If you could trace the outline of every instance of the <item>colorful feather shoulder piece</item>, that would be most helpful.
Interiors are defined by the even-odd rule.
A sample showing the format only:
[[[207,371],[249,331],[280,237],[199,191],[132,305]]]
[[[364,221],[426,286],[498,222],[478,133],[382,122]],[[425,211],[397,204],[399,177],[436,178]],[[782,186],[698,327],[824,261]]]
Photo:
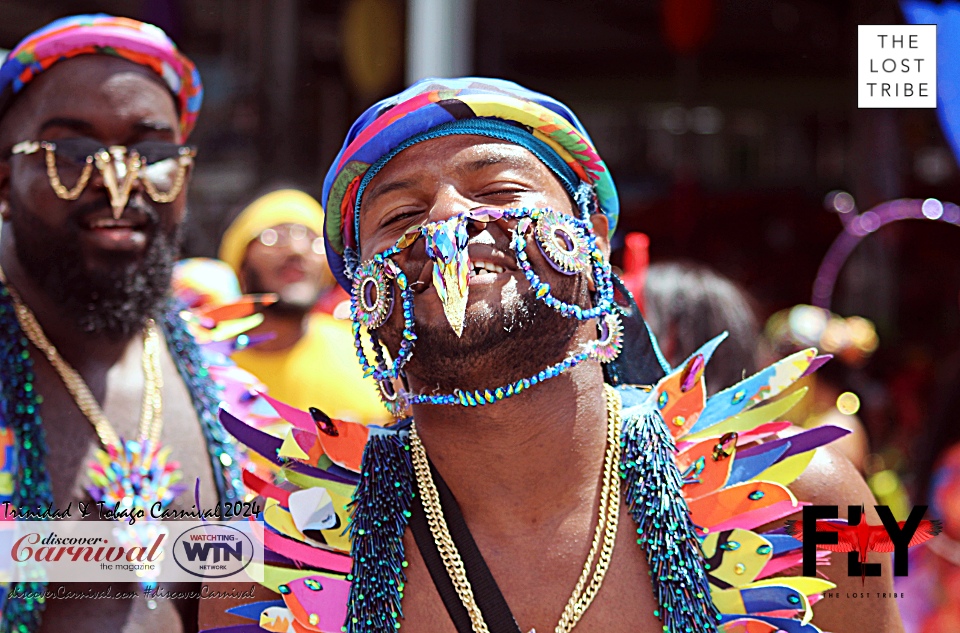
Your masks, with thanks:
[[[684,616],[662,616],[671,633],[703,618],[723,633],[817,633],[810,608],[832,584],[818,578],[777,576],[802,564],[802,544],[783,530],[766,527],[800,511],[802,505],[788,488],[810,463],[815,450],[848,432],[829,426],[792,434],[783,418],[804,394],[798,391],[773,399],[825,361],[813,349],[799,352],[708,398],[702,371],[724,336],[712,340],[653,386],[620,386],[624,409],[622,474],[631,514],[651,542],[655,524],[647,519],[642,505],[655,478],[676,482],[660,489],[676,490],[675,513],[682,537],[645,547],[652,571],[693,552],[697,577],[690,576],[712,599],[713,607],[698,606],[695,589],[685,605],[681,589],[658,585],[661,605]],[[409,463],[406,421],[387,428],[331,419],[316,409],[304,412],[264,395],[271,414],[257,413],[252,423],[226,408],[219,414],[225,429],[270,465],[270,470],[244,473],[245,485],[264,499],[262,539],[266,549],[263,585],[280,595],[278,600],[249,604],[230,611],[252,622],[209,631],[248,633],[256,631],[328,633],[396,630],[402,621],[401,603],[405,563],[401,540],[413,494],[411,481],[403,482]],[[652,446],[664,456],[656,472],[641,470]],[[280,436],[262,430],[269,415],[287,427]],[[401,543],[398,547],[383,549],[382,542]],[[368,561],[373,550],[380,554],[377,562]]]
[[[256,518],[263,521],[262,541],[266,551],[262,585],[279,594],[279,600],[246,605],[230,612],[258,623],[214,630],[233,633],[264,631],[301,633],[312,632],[339,633],[347,618],[353,567],[351,555],[351,502],[357,492],[364,450],[372,438],[397,441],[397,430],[331,419],[315,408],[306,413],[263,394],[263,398],[273,410],[275,417],[272,424],[265,424],[262,410],[254,424],[249,424],[227,409],[221,409],[220,418],[225,428],[270,466],[255,473],[249,470],[244,473],[245,486],[264,500],[262,513]],[[282,437],[260,429],[264,427],[276,429],[278,419],[286,429]]]
[[[229,357],[235,351],[246,348],[273,338],[273,334],[249,335],[249,331],[263,321],[263,315],[256,310],[275,301],[275,295],[243,295],[223,304],[188,307],[179,310],[179,317],[184,321],[189,332],[198,345],[214,382],[219,389],[219,399],[227,404],[231,411],[247,420],[259,410],[265,411],[267,417],[275,418],[277,414],[261,402],[260,394],[267,389],[259,379],[236,365]]]
[[[812,606],[833,584],[822,579],[799,576],[776,577],[783,572],[802,565],[802,544],[783,530],[766,527],[800,511],[802,505],[788,487],[808,466],[816,449],[849,433],[831,425],[797,433],[783,417],[803,397],[805,390],[798,390],[774,400],[800,378],[812,372],[829,359],[810,349],[795,353],[709,398],[702,372],[725,335],[713,339],[667,375],[646,394],[647,405],[658,410],[676,445],[675,461],[682,480],[682,491],[700,540],[711,597],[721,616],[719,630],[728,633],[761,633],[781,631],[792,633],[816,633],[820,630],[812,624]],[[818,557],[826,564],[826,552]]]

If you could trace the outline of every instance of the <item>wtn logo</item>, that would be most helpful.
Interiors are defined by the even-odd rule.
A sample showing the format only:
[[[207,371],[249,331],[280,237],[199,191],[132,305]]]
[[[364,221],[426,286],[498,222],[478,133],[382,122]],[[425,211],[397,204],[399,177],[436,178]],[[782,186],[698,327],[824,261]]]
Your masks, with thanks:
[[[866,523],[863,506],[848,506],[848,521],[838,520],[838,506],[812,505],[803,507],[803,521],[788,521],[786,531],[803,543],[803,576],[816,576],[817,548],[838,552],[848,552],[848,576],[860,576],[864,583],[867,576],[881,576],[881,563],[867,563],[867,552],[893,552],[895,576],[908,576],[908,561],[907,550],[928,540],[941,533],[940,521],[922,520],[928,506],[915,506],[906,521],[897,522],[888,506],[874,506],[883,525],[871,526]]]
[[[204,578],[227,578],[243,570],[256,557],[262,557],[251,537],[235,527],[221,524],[207,524],[193,527],[186,530],[177,537],[173,550],[175,563],[183,570],[193,576]]]
[[[204,562],[220,563],[222,561],[227,562],[232,558],[238,561],[243,561],[243,545],[242,541],[237,541],[234,547],[225,542],[206,543],[182,542],[188,562],[196,562],[198,558]],[[214,552],[212,562],[210,559],[210,551]]]

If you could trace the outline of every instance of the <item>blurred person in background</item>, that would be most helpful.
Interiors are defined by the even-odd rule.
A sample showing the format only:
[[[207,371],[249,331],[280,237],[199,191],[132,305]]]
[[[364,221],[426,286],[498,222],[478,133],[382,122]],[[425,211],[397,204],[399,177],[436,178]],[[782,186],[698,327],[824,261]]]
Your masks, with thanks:
[[[666,262],[651,265],[647,272],[644,294],[647,321],[657,337],[666,360],[675,367],[697,349],[698,341],[707,340],[726,330],[731,334],[722,345],[723,351],[707,367],[706,374],[713,391],[723,389],[756,372],[770,355],[760,328],[752,298],[734,282],[703,265],[691,262]],[[861,471],[869,451],[866,432],[852,411],[841,412],[835,405],[841,392],[832,387],[833,382],[816,380],[826,369],[820,369],[817,373],[799,380],[796,388],[810,387],[812,391],[787,415],[796,425],[806,428],[828,423],[852,430],[850,434],[836,441],[834,445]],[[802,343],[781,336],[776,339],[778,353],[787,354],[811,346],[823,347],[819,341]]]
[[[202,87],[194,65],[158,27],[129,19],[97,15],[64,17],[31,34],[15,46],[0,67],[0,210],[5,225],[0,243],[0,500],[18,509],[59,508],[94,501],[148,511],[155,504],[189,512],[193,499],[177,481],[198,482],[197,494],[208,504],[239,501],[243,492],[235,450],[216,416],[223,392],[204,367],[207,362],[169,298],[171,272],[179,247],[194,149],[185,144],[201,107]],[[196,631],[197,600],[94,600],[79,598],[44,600],[44,583],[0,584],[1,631],[164,632]],[[103,589],[94,582],[45,586],[54,596],[64,587],[74,595]],[[113,583],[113,591],[136,592],[136,583]],[[199,590],[189,583],[165,591]]]
[[[655,263],[648,268],[643,293],[645,316],[659,343],[665,358],[673,366],[679,365],[704,342],[725,331],[730,335],[722,344],[722,353],[711,360],[706,370],[707,383],[713,392],[723,389],[756,372],[761,366],[760,348],[761,342],[760,329],[751,298],[735,283],[704,265],[688,261]]]
[[[373,382],[365,379],[354,358],[353,335],[349,321],[339,320],[322,310],[314,310],[319,302],[337,303],[347,296],[337,285],[327,264],[322,238],[323,212],[319,203],[307,193],[293,189],[280,189],[259,197],[242,211],[224,233],[218,256],[236,272],[242,292],[247,294],[274,293],[279,299],[263,310],[263,322],[248,333],[251,337],[272,333],[273,338],[232,354],[233,361],[265,382],[271,396],[302,409],[317,407],[336,417],[363,422],[383,421],[386,415]]]

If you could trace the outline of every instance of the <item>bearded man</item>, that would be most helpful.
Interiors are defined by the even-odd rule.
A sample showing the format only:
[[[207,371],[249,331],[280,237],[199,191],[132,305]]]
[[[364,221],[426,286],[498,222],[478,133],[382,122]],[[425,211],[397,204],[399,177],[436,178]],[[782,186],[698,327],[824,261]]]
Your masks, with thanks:
[[[174,509],[191,509],[192,495],[178,496],[175,458],[187,483],[199,479],[202,500],[232,502],[242,493],[232,444],[214,416],[220,396],[208,373],[207,364],[167,296],[186,208],[186,187],[195,151],[184,144],[194,125],[202,96],[201,80],[192,62],[156,27],[133,20],[97,15],[62,18],[23,39],[0,66],[0,204],[4,226],[0,240],[0,374],[4,447],[15,458],[5,460],[3,499],[16,508],[65,507],[83,501],[128,501],[135,509],[159,502]],[[19,583],[3,608],[3,631],[175,631],[195,629],[196,601],[37,599],[37,584]],[[148,482],[129,478],[140,469],[140,456],[154,464]],[[101,470],[119,472],[116,485],[96,473],[95,457]],[[157,451],[165,445],[173,450],[171,461]],[[124,496],[123,482],[131,484],[135,497]],[[72,592],[83,593],[84,585],[72,585]]]
[[[763,403],[824,360],[806,349],[707,399],[703,370],[722,337],[710,341],[677,368],[667,366],[607,260],[618,213],[617,195],[609,172],[577,118],[561,102],[495,78],[427,79],[372,107],[355,122],[324,184],[328,259],[343,288],[350,289],[358,358],[399,420],[389,428],[368,427],[274,404],[294,429],[282,444],[222,410],[221,419],[230,432],[284,469],[276,482],[244,477],[266,500],[264,541],[273,553],[264,581],[280,598],[233,610],[269,631],[478,633],[542,631],[627,632],[785,631],[815,633],[810,603],[832,587],[877,593],[891,590],[889,560],[882,577],[848,578],[845,557],[822,569],[829,579],[773,576],[801,564],[800,544],[778,526],[800,510],[797,496],[814,503],[872,505],[871,495],[854,468],[823,445],[844,431],[824,431],[777,438],[790,424],[779,420],[797,398]],[[830,598],[817,605],[817,623],[832,631],[901,631],[894,601]]]

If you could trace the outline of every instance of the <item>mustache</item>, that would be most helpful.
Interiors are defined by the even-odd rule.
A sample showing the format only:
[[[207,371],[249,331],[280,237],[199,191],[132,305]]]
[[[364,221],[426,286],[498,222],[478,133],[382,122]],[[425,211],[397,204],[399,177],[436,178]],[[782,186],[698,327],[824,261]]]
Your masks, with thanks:
[[[129,218],[146,223],[148,229],[152,229],[159,225],[160,220],[159,213],[150,205],[137,196],[131,196],[122,214],[121,218]],[[81,226],[88,216],[96,214],[105,210],[110,212],[112,208],[109,197],[105,196],[79,205],[71,210],[68,218],[75,226]]]

